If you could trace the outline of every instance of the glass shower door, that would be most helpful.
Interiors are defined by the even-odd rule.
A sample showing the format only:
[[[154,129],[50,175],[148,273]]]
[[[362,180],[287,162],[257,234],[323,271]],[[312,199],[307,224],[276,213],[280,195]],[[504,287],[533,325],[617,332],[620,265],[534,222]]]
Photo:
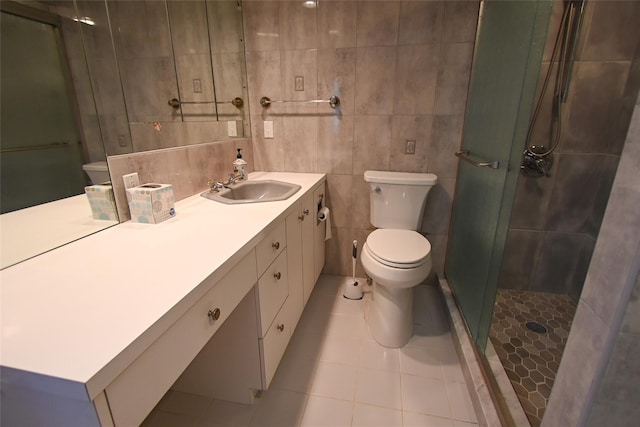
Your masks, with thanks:
[[[86,180],[82,167],[83,152],[76,120],[66,66],[58,30],[54,24],[34,20],[2,11],[0,16],[1,42],[1,72],[0,105],[2,113],[1,128],[0,158],[2,213],[8,212],[83,193]]]
[[[453,208],[445,273],[467,325],[479,349],[483,351],[486,346],[506,235],[529,118],[535,94],[535,90],[551,9],[551,0],[527,1],[496,1],[486,0],[481,3],[480,14],[464,130],[462,149],[456,154],[461,160],[458,168],[457,185]]]

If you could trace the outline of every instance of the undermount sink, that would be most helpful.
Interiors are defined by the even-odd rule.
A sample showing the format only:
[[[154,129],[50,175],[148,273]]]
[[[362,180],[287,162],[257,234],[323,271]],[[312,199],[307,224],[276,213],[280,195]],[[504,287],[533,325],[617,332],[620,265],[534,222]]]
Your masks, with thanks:
[[[246,181],[234,184],[218,192],[209,190],[200,194],[205,198],[227,204],[240,204],[264,202],[285,200],[300,190],[301,186],[296,184],[272,180],[262,180],[260,181]]]

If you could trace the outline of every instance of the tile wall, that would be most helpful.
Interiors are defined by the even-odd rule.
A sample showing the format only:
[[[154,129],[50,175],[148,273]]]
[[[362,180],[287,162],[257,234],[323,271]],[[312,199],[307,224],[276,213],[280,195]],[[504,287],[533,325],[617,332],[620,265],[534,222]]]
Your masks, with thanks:
[[[362,244],[370,230],[368,188],[362,178],[366,169],[413,172],[431,172],[438,175],[439,183],[430,194],[422,228],[432,243],[435,271],[442,272],[457,165],[454,153],[460,145],[479,4],[475,1],[319,1],[309,8],[301,2],[249,1],[243,3],[243,13],[255,168],[259,170],[327,173],[328,204],[332,210],[333,239],[328,242],[325,273],[351,275],[350,250],[354,238]],[[264,96],[277,100],[327,99],[332,95],[340,96],[341,105],[335,112],[326,104],[273,104],[268,110],[259,107],[259,99]],[[274,139],[264,139],[263,124],[265,120],[274,121]],[[405,155],[405,140],[416,140],[416,154]],[[295,91],[295,76],[304,76],[304,91]]]
[[[630,401],[629,397],[638,395],[640,388],[640,368],[638,364],[640,357],[640,275],[634,287],[632,294],[625,311],[622,326],[618,334],[599,390],[589,416],[588,425],[593,426],[600,426],[611,422],[612,418],[616,420],[616,425],[634,425],[640,417],[640,408],[635,400]]]
[[[587,425],[591,426],[612,425],[624,426],[637,424],[639,413],[637,396],[640,385],[640,366],[639,349],[640,319],[638,308],[638,287],[640,259],[640,218],[637,207],[640,203],[640,181],[637,176],[640,165],[640,97],[636,97],[635,108],[611,193],[575,317],[545,415],[542,426]]]
[[[634,102],[640,86],[640,74],[636,69],[640,44],[640,3],[623,1],[587,2],[578,52],[573,71],[568,101],[563,108],[563,131],[559,146],[554,154],[554,163],[550,177],[535,178],[520,176],[507,242],[503,267],[499,287],[504,288],[569,294],[577,303],[583,285],[625,138]],[[552,79],[531,140],[532,144],[549,146],[549,129],[554,78]],[[551,52],[562,14],[562,2],[555,2],[541,75],[542,80],[551,59]]]
[[[130,215],[123,183],[122,176],[131,173],[137,172],[141,183],[155,182],[159,183],[172,184],[176,201],[186,198],[207,189],[207,182],[214,179],[221,180],[226,178],[233,169],[232,165],[236,158],[236,149],[242,149],[243,155],[248,164],[247,170],[253,173],[253,153],[251,141],[245,137],[219,142],[211,142],[195,145],[114,156],[108,156],[108,163],[118,210],[119,220],[123,222],[130,219]]]

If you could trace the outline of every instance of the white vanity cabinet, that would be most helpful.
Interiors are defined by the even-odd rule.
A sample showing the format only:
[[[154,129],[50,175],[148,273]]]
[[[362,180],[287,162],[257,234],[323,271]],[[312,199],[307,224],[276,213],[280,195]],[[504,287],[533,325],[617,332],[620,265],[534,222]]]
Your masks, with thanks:
[[[326,225],[317,219],[319,210],[325,207],[325,184],[322,182],[301,199],[298,209],[287,217],[287,236],[289,249],[290,281],[295,281],[301,285],[303,306],[307,303],[324,266],[325,260],[325,247]],[[297,324],[298,316],[295,320]]]
[[[263,254],[264,260],[260,264],[265,265],[273,259],[269,265],[264,268],[259,279],[256,294],[256,304],[258,312],[258,338],[261,358],[262,388],[267,389],[277,368],[291,336],[291,332],[287,316],[286,301],[288,300],[289,292],[286,226],[285,220],[281,220],[276,229],[258,244],[258,252]]]
[[[272,179],[300,184],[300,193],[287,201],[246,206],[217,204],[196,195],[176,204],[177,217],[158,225],[125,223],[12,267],[0,271],[3,289],[2,310],[2,420],[12,425],[71,425],[138,426],[170,388],[241,403],[252,403],[256,390],[268,389],[324,263],[324,223],[317,222],[317,213],[324,203],[324,175],[253,172],[249,179]],[[108,259],[111,252],[125,248],[138,256],[120,258],[117,266],[100,270],[100,275],[90,268],[92,259]],[[34,307],[49,321],[43,323],[30,314]]]
[[[268,389],[275,374],[324,263],[324,236],[325,224],[317,221],[317,210],[324,206],[324,184],[320,183],[306,194],[290,208],[287,216],[271,224],[263,237],[255,246],[257,284],[255,288],[238,307],[222,328],[210,341],[171,388],[178,391],[208,396],[214,398],[248,404],[252,404],[254,390]]]
[[[265,272],[259,281],[257,296],[260,314],[261,331],[260,344],[262,362],[263,388],[268,389],[282,357],[323,267],[325,258],[325,223],[317,221],[317,213],[324,205],[324,181],[300,199],[277,229],[286,228],[286,248]],[[271,314],[282,299],[284,291],[276,288],[284,285],[284,281],[288,283],[288,293],[278,313],[272,319]],[[287,270],[287,280],[274,281],[273,277],[278,274],[284,275],[283,270]],[[279,238],[270,237],[261,242],[267,247]]]
[[[313,192],[303,197],[286,219],[288,254],[289,280],[290,288],[289,293],[297,308],[292,308],[292,315],[291,322],[296,325],[308,299],[314,284],[314,226],[315,222],[314,213]]]
[[[192,307],[157,340],[149,347],[106,388],[106,395],[115,426],[130,426],[139,425],[166,392],[230,315],[256,282],[256,258],[252,250],[219,282],[210,284],[211,290]]]

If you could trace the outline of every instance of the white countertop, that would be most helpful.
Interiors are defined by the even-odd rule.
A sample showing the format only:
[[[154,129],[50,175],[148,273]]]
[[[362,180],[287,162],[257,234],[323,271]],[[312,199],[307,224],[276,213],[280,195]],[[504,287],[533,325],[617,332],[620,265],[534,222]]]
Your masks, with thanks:
[[[78,195],[7,213],[0,215],[0,268],[4,268],[47,251],[117,224],[117,221],[97,220],[92,218],[92,212],[86,194]]]
[[[85,384],[90,397],[94,397],[207,291],[197,286],[212,273],[221,278],[264,234],[265,228],[288,211],[297,200],[325,177],[321,174],[304,174],[255,172],[250,175],[250,180],[271,179],[295,183],[303,187],[286,201],[236,205],[228,205],[205,199],[198,194],[176,203],[176,217],[157,225],[126,222],[0,271],[1,297],[1,335],[0,362],[2,366]]]

